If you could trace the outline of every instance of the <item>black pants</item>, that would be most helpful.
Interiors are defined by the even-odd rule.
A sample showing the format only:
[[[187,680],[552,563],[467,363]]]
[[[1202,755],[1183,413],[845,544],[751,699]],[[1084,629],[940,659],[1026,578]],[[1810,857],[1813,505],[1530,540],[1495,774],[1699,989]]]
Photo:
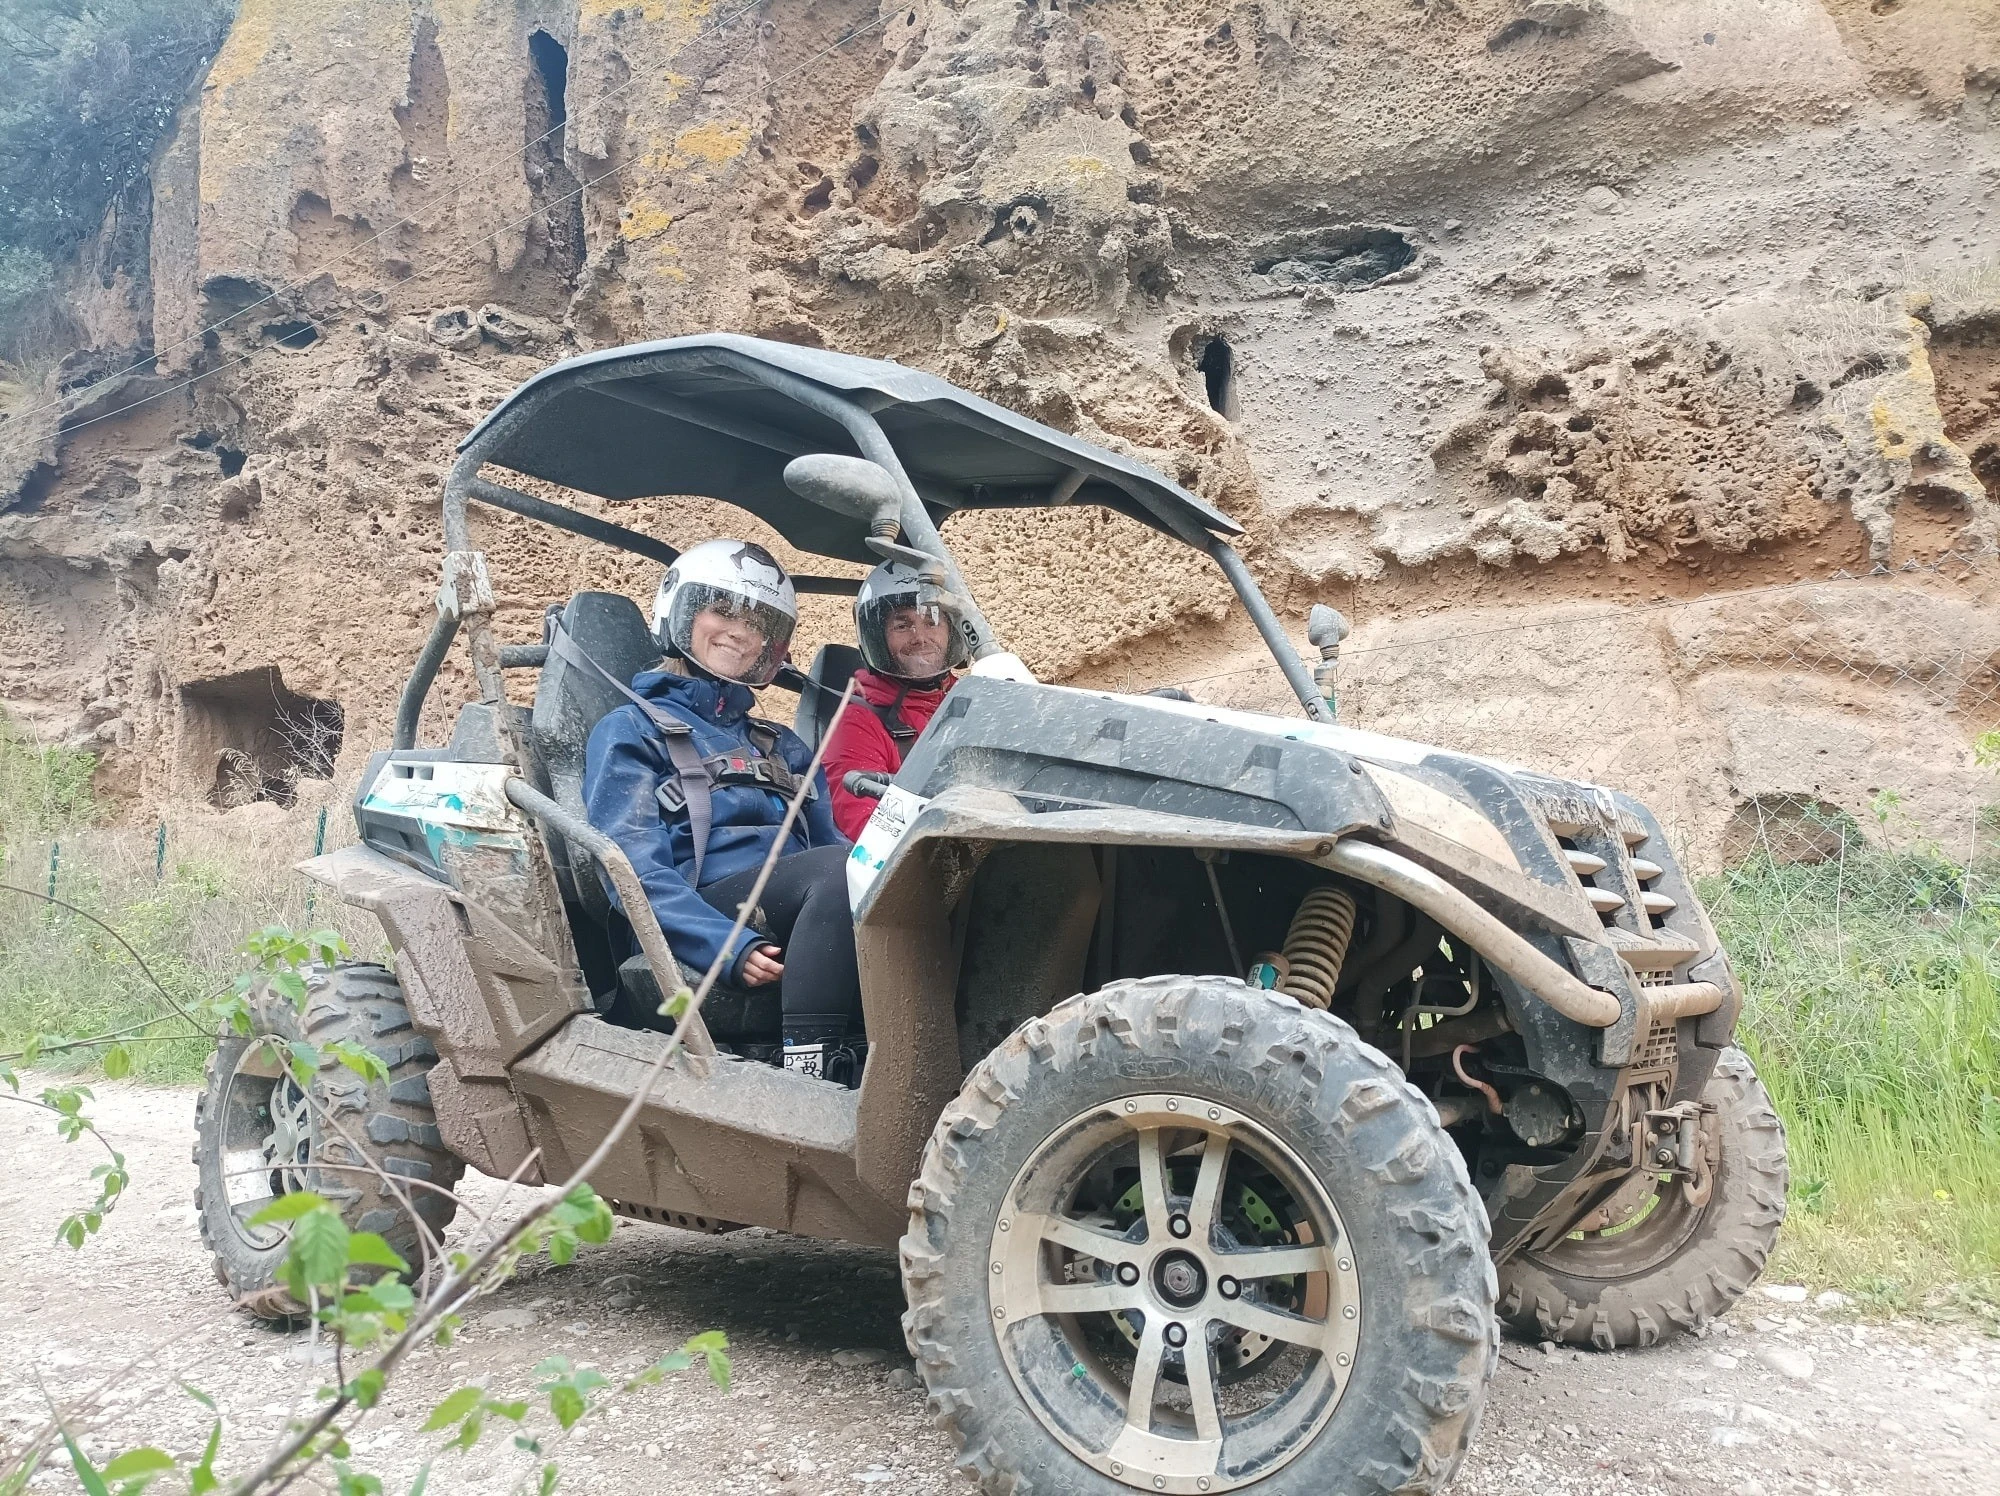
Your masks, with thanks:
[[[764,916],[756,925],[782,948],[785,973],[779,984],[786,1034],[808,1041],[860,1032],[862,1014],[853,925],[846,884],[847,848],[828,846],[779,858],[758,902]],[[753,868],[720,880],[700,890],[703,900],[733,917],[755,883],[758,870]]]

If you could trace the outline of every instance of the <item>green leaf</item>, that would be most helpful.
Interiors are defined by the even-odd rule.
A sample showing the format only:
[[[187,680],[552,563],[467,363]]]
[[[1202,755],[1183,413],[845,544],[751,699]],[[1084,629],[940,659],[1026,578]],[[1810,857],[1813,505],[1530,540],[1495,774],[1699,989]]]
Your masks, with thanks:
[[[328,1051],[338,1062],[371,1082],[386,1082],[390,1077],[390,1067],[380,1056],[358,1044],[348,1040],[339,1040],[330,1045]]]
[[[573,1385],[567,1382],[559,1382],[548,1389],[550,1411],[566,1432],[581,1418],[586,1410],[586,1402],[582,1393]]]
[[[691,1354],[704,1355],[717,1351],[727,1349],[728,1343],[726,1333],[717,1329],[695,1335],[684,1343],[683,1349]]]
[[[205,1496],[219,1487],[219,1479],[214,1475],[213,1464],[222,1438],[222,1423],[219,1418],[213,1425],[200,1462],[190,1471],[190,1496]],[[201,1395],[203,1401],[213,1407],[212,1401]]]
[[[294,971],[278,971],[271,976],[269,985],[271,989],[291,1002],[297,1010],[303,1011],[308,999],[308,990],[304,978]]]
[[[682,986],[669,996],[662,1004],[659,1011],[662,1015],[678,1020],[684,1017],[692,1005],[694,994],[688,987]]]
[[[489,1400],[484,1403],[485,1411],[519,1424],[525,1416],[529,1405],[523,1400],[503,1402]]]
[[[476,1410],[461,1423],[460,1432],[454,1442],[455,1446],[462,1451],[471,1449],[477,1442],[483,1431],[484,1419],[482,1411]]]
[[[18,1076],[15,1071],[3,1063],[0,1063],[0,1081],[4,1081],[13,1093],[18,1094],[20,1089]]]
[[[386,1381],[384,1372],[379,1367],[370,1367],[358,1374],[343,1391],[357,1404],[365,1409],[374,1407],[379,1400]]]
[[[343,1464],[336,1464],[336,1473],[339,1496],[382,1496],[383,1487],[379,1478],[371,1474],[352,1471]]]
[[[305,1282],[317,1286],[338,1284],[344,1276],[347,1260],[348,1230],[338,1214],[328,1207],[313,1211],[301,1217],[293,1231],[289,1259]]]
[[[133,1068],[133,1055],[131,1049],[123,1044],[112,1044],[105,1049],[101,1057],[102,1068],[108,1079],[117,1080],[129,1077]]]
[[[349,1235],[347,1243],[347,1260],[350,1265],[383,1267],[403,1272],[408,1272],[408,1264],[391,1248],[383,1237],[373,1232],[356,1232]]]
[[[247,1224],[253,1227],[296,1220],[316,1210],[327,1208],[328,1201],[313,1191],[295,1191],[277,1197],[253,1215]]]
[[[551,1462],[544,1465],[540,1473],[538,1488],[538,1496],[550,1496],[555,1489],[559,1479],[559,1472],[556,1464]]]
[[[206,1407],[212,1412],[216,1410],[216,1404],[213,1398],[202,1390],[182,1380],[179,1384],[183,1391]]]
[[[175,1460],[163,1451],[152,1447],[141,1447],[115,1457],[101,1472],[106,1481],[153,1480],[174,1468]]]
[[[430,1469],[430,1465],[427,1461],[419,1470],[408,1492],[408,1496],[423,1496],[427,1486]]]
[[[557,1231],[550,1238],[548,1250],[552,1263],[558,1266],[565,1266],[574,1260],[577,1250],[577,1237],[569,1231]]]
[[[421,1432],[433,1432],[454,1424],[467,1415],[479,1402],[483,1394],[479,1387],[470,1386],[457,1389],[434,1408],[421,1427]]]
[[[79,1481],[89,1496],[111,1496],[103,1476],[82,1453],[66,1430],[62,1432],[63,1442],[69,1453]]]
[[[731,1387],[732,1369],[730,1360],[726,1353],[716,1350],[707,1353],[707,1368],[712,1383],[726,1393]]]
[[[287,1047],[288,1053],[286,1062],[292,1077],[302,1089],[310,1086],[322,1061],[318,1047],[305,1041],[291,1041]]]
[[[75,1249],[81,1249],[87,1236],[81,1217],[72,1214],[58,1226],[57,1240]]]

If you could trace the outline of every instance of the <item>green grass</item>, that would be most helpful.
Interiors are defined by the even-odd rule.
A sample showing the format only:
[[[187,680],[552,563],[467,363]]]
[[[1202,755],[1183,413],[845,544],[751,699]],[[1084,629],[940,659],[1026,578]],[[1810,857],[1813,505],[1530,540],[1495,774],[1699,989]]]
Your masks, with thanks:
[[[238,950],[246,935],[267,924],[338,927],[358,956],[379,956],[383,941],[373,921],[321,898],[308,916],[306,882],[290,865],[312,853],[318,810],[307,806],[282,814],[267,806],[226,816],[204,811],[175,812],[167,821],[165,856],[158,859],[157,827],[100,828],[91,782],[95,764],[90,755],[29,744],[0,717],[0,883],[45,893],[54,851],[56,895],[96,917],[129,942],[160,983],[156,986],[119,942],[92,920],[16,892],[0,890],[0,1056],[17,1053],[35,1036],[83,1037],[137,1026],[133,1072],[143,1079],[171,1083],[197,1081],[212,1043],[169,1014],[167,997],[187,1005],[224,990],[248,963]],[[44,1056],[44,1070],[97,1070],[90,1050]],[[328,816],[328,846],[351,840],[351,825],[337,802]]]
[[[1787,1125],[1792,1174],[1792,1211],[1773,1272],[1840,1289],[1878,1310],[1972,1314],[2000,1327],[2000,881],[1993,866],[1960,868],[1925,846],[1889,851],[1854,838],[1840,858],[1812,864],[1777,864],[1760,855],[1708,883],[1703,894],[1747,991],[1742,1038]]]

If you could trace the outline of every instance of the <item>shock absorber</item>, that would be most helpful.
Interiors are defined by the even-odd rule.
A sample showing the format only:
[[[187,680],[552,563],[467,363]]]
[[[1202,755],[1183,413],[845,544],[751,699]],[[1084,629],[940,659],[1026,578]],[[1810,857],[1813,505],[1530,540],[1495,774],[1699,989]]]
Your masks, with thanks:
[[[1285,966],[1277,986],[1282,991],[1310,1007],[1325,1009],[1330,1005],[1354,931],[1357,909],[1352,895],[1337,887],[1323,884],[1306,892],[1290,923],[1283,948]]]

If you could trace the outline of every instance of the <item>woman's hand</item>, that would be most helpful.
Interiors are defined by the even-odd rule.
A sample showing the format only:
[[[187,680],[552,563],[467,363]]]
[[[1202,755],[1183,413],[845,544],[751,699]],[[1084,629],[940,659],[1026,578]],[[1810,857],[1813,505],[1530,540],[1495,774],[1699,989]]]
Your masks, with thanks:
[[[743,986],[750,987],[762,986],[779,980],[783,974],[782,951],[777,945],[763,944],[755,948],[745,959],[740,979]]]

